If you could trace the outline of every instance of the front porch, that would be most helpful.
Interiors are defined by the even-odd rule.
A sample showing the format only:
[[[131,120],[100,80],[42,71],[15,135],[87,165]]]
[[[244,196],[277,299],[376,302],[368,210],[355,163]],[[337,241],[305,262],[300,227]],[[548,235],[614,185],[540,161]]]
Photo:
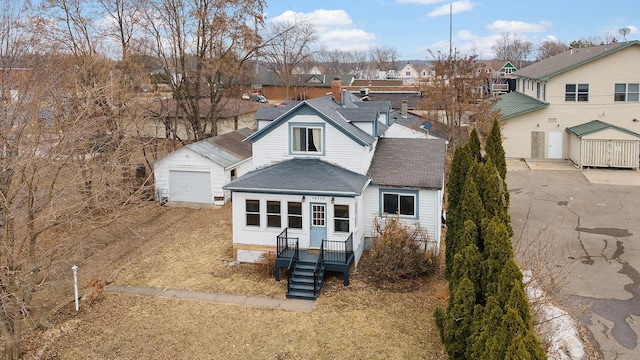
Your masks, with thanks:
[[[283,268],[287,270],[288,282],[287,298],[315,299],[319,295],[325,271],[338,272],[343,273],[343,282],[345,286],[349,286],[349,270],[355,259],[353,248],[353,233],[345,241],[323,240],[319,249],[300,249],[298,237],[289,237],[286,227],[277,238],[277,247],[275,268],[276,280],[280,282],[280,273]]]

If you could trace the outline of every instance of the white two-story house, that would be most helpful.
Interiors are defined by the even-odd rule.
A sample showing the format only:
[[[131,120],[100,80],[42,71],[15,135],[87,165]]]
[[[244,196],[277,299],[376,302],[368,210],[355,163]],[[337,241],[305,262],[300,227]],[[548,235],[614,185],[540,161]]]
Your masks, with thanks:
[[[255,170],[228,183],[224,188],[232,192],[233,216],[233,242],[234,256],[238,261],[257,262],[263,253],[274,252],[278,255],[278,268],[295,266],[296,262],[302,264],[301,258],[313,255],[311,262],[324,261],[327,270],[344,272],[347,285],[349,269],[357,264],[369,240],[374,234],[372,224],[374,217],[398,216],[407,226],[420,226],[428,232],[429,245],[437,249],[440,238],[442,201],[444,185],[444,169],[445,141],[440,139],[423,139],[385,138],[384,134],[389,126],[391,106],[389,102],[362,102],[341,90],[339,84],[332,87],[332,94],[321,98],[289,103],[284,106],[260,109],[256,115],[257,131],[244,140],[252,143],[253,163]]]
[[[517,80],[516,91],[501,95],[497,106],[501,112],[503,144],[507,158],[569,159],[579,166],[617,167],[638,168],[640,134],[640,41],[630,41],[585,48],[570,49],[562,53],[518,70],[513,74]]]

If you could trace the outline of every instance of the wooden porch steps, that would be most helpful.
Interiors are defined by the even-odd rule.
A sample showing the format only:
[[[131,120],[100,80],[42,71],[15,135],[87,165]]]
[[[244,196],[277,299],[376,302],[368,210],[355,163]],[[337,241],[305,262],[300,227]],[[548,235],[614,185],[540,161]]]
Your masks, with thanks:
[[[318,297],[322,284],[324,273],[324,264],[320,264],[320,270],[317,275],[317,279],[314,280],[314,273],[316,269],[316,261],[302,260],[301,258],[296,264],[289,278],[289,289],[286,295],[287,298],[314,300]]]

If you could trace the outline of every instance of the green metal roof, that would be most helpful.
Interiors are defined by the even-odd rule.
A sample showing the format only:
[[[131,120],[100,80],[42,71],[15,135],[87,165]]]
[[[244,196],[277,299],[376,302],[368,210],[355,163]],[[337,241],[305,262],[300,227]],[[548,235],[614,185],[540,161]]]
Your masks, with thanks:
[[[640,134],[634,132],[624,128],[620,127],[598,120],[592,120],[592,121],[582,124],[567,128],[566,130],[580,138],[590,134],[594,133],[608,129],[614,129],[627,134],[638,137],[640,138]]]
[[[504,120],[530,112],[542,109],[548,107],[549,104],[515,91],[509,93],[499,96],[499,101],[494,105],[501,114],[500,120]]]

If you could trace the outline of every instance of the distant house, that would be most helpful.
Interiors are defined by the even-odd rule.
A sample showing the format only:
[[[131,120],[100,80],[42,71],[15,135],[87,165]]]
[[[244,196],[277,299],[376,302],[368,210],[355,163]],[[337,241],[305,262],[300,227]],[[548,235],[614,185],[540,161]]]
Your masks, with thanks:
[[[390,102],[364,102],[342,90],[339,81],[333,83],[331,95],[299,102],[289,102],[285,106],[261,109],[256,113],[257,131],[244,140],[252,143],[254,170],[228,183],[223,189],[232,191],[233,217],[233,244],[234,258],[240,261],[257,262],[262,254],[272,252],[276,254],[276,266],[293,269],[289,284],[288,297],[316,298],[320,288],[308,284],[321,284],[323,271],[343,272],[345,285],[349,284],[349,272],[358,262],[373,235],[372,218],[398,217],[406,226],[421,226],[426,232],[425,246],[435,249],[439,248],[444,180],[445,141],[438,139],[412,138],[383,138],[384,133],[390,128]]]
[[[189,144],[171,153],[166,157],[155,162],[154,169],[156,196],[159,201],[166,202],[174,202],[197,203],[215,205],[224,205],[230,198],[230,192],[222,189],[223,185],[253,169],[251,158],[251,144],[242,141],[254,131],[244,128],[226,134]]]
[[[595,153],[601,166],[638,168],[638,146],[633,137],[640,132],[640,66],[640,41],[630,41],[585,48],[571,49],[557,55],[520,69],[512,75],[516,78],[516,91],[501,95],[496,106],[501,112],[502,133],[504,137],[503,143],[507,157],[518,158],[551,159],[571,159],[581,166],[586,165],[574,156],[580,143]],[[601,142],[597,147],[595,142],[587,143],[584,130],[596,125],[603,127],[603,123],[611,126],[598,131]],[[622,140],[632,141],[631,145],[622,144]]]
[[[409,63],[407,63],[400,69],[398,73],[398,77],[399,79],[408,80],[414,80],[419,78],[420,76],[420,72],[419,72]]]
[[[354,77],[350,74],[337,74],[339,75],[302,73],[294,74],[290,85],[289,94],[290,99],[286,99],[286,90],[285,86],[275,73],[271,71],[266,71],[255,76],[252,82],[255,86],[259,86],[263,95],[270,99],[285,100],[301,100],[322,97],[331,91],[331,83],[336,77],[340,79],[343,86],[349,86],[352,82]]]
[[[193,140],[194,136],[191,129],[190,120],[174,98],[156,98],[142,105],[144,120],[138,130],[138,135],[153,138],[177,138],[186,141]],[[219,105],[222,109],[215,113],[218,134],[224,134],[242,127],[250,127],[254,125],[254,114],[258,108],[271,105],[261,103],[232,98],[224,98]],[[205,121],[211,110],[208,98],[199,99],[201,110],[201,121]],[[207,132],[212,132],[210,126]]]

